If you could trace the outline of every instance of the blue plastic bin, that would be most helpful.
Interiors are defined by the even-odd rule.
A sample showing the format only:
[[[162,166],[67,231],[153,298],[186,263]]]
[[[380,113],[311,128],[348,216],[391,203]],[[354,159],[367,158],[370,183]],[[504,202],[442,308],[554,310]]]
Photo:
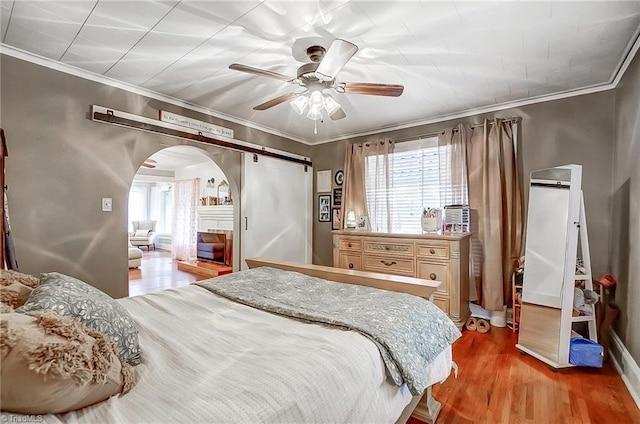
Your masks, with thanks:
[[[603,361],[603,346],[591,340],[582,338],[575,338],[570,340],[569,363],[577,366],[594,367],[602,367]]]

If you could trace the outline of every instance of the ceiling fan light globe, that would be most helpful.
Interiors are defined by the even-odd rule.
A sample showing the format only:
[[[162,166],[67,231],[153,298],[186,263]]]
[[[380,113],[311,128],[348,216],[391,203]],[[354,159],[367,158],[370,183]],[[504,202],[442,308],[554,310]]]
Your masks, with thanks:
[[[290,104],[292,108],[297,114],[302,115],[308,103],[308,99],[307,96],[303,95],[298,97],[294,100],[290,102]]]
[[[341,105],[333,99],[333,97],[329,95],[325,95],[324,98],[324,107],[328,114],[331,115],[341,108]]]
[[[320,108],[312,108],[310,107],[307,113],[307,118],[315,121],[317,120],[321,120],[322,118],[322,109]]]
[[[309,101],[309,105],[310,107],[319,105],[319,107],[322,107],[324,101],[322,93],[319,91],[314,91],[310,94]]]

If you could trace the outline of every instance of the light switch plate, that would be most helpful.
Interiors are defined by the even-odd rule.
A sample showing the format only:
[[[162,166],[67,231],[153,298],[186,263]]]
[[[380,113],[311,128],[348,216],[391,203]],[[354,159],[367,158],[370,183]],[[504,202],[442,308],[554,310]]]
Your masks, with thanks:
[[[106,212],[111,211],[112,211],[112,198],[102,198],[102,211]]]

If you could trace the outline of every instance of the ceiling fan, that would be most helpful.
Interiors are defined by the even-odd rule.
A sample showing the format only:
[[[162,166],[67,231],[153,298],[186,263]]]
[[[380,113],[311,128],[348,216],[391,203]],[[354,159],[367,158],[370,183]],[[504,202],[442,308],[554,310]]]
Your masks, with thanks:
[[[340,93],[399,97],[404,89],[403,85],[359,82],[338,82],[335,77],[357,51],[358,47],[353,43],[340,39],[334,39],[328,50],[320,45],[312,45],[306,49],[307,56],[311,62],[298,67],[296,78],[279,73],[235,63],[230,65],[230,69],[280,80],[299,85],[305,89],[304,91],[288,93],[274,98],[254,107],[253,110],[265,110],[289,100],[295,99],[290,104],[295,111],[301,115],[307,110],[307,118],[317,121],[322,119],[324,110],[333,121],[346,117],[344,110],[330,94],[325,94],[324,90],[332,89]]]

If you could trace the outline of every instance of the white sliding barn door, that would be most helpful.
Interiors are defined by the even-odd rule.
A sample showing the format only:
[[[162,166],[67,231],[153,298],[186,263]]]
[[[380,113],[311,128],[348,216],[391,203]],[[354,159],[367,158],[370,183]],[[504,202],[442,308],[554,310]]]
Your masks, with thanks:
[[[256,257],[305,263],[311,263],[312,255],[312,225],[313,221],[312,194],[313,168],[307,167],[306,173],[304,165],[292,162],[260,155],[255,163],[253,159],[253,154],[244,152],[243,163],[241,205],[241,269],[247,269],[245,258]]]

